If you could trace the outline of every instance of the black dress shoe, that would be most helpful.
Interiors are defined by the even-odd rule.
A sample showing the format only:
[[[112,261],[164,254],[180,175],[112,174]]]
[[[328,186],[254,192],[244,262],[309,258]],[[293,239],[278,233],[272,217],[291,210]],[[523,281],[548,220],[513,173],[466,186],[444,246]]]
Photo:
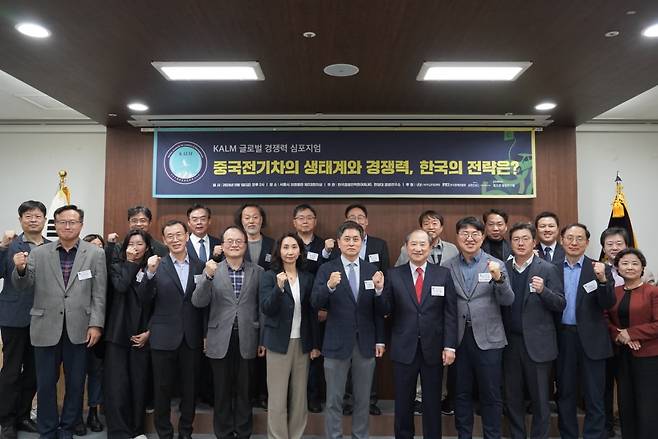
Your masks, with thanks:
[[[99,418],[98,417],[98,407],[90,407],[86,421],[87,425],[92,432],[99,432],[103,431],[104,427]]]
[[[187,432],[182,432],[178,434],[178,439],[192,439],[192,434]]]
[[[87,434],[87,430],[85,425],[82,421],[81,423],[77,425],[74,429],[73,434],[76,436],[84,436]]]
[[[12,425],[6,425],[1,427],[0,428],[0,439],[17,439],[17,432],[14,426]]]
[[[318,401],[309,401],[308,404],[308,411],[312,413],[321,413],[322,411],[322,406],[320,402]]]
[[[414,414],[417,415],[422,415],[423,412],[422,403],[421,401],[416,399],[414,402]]]
[[[446,415],[450,416],[454,415],[454,403],[450,400],[446,398],[442,400],[441,405],[441,414]]]
[[[16,430],[21,431],[23,431],[33,433],[38,433],[37,425],[35,421],[31,419],[28,418],[18,422],[16,425]]]
[[[344,416],[351,416],[353,413],[353,406],[350,404],[345,404],[343,405],[343,409],[342,411]]]
[[[375,403],[371,403],[369,406],[369,411],[370,415],[377,416],[381,415],[381,410]]]

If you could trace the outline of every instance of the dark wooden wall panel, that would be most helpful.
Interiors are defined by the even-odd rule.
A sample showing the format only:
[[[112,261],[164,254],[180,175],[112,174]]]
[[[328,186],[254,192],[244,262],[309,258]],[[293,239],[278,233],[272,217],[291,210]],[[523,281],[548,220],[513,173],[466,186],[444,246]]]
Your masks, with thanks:
[[[333,236],[337,224],[342,220],[345,206],[354,201],[363,202],[369,209],[369,234],[388,240],[392,261],[396,260],[404,235],[417,226],[417,217],[424,209],[433,209],[441,212],[445,218],[444,239],[454,242],[454,224],[461,217],[468,215],[479,215],[489,207],[502,208],[510,214],[510,222],[533,219],[535,214],[543,210],[551,210],[559,213],[562,225],[577,220],[577,189],[575,128],[554,127],[537,134],[536,141],[537,167],[537,197],[533,199],[371,199],[364,198],[346,199],[249,199],[265,207],[268,217],[268,225],[264,232],[275,238],[292,228],[292,210],[295,205],[309,201],[318,211],[318,235],[326,237]],[[116,232],[123,236],[128,228],[126,213],[128,207],[140,204],[150,206],[156,220],[152,230],[157,237],[162,223],[173,218],[185,219],[186,207],[197,201],[207,204],[214,210],[211,233],[216,235],[232,222],[233,214],[244,200],[238,199],[211,199],[197,200],[175,199],[155,199],[151,198],[153,139],[152,134],[144,134],[133,128],[108,128],[107,135],[106,188],[105,197],[105,233]],[[392,398],[392,373],[389,361],[385,361],[379,378],[383,398]]]

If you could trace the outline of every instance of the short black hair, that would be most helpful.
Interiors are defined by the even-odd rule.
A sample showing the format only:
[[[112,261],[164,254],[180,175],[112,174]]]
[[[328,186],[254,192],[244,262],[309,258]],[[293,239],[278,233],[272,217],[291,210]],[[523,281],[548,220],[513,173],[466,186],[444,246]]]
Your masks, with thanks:
[[[488,219],[488,216],[495,214],[501,216],[506,224],[507,224],[508,220],[508,214],[504,211],[500,209],[495,208],[491,208],[483,213],[482,217],[483,219],[483,223],[487,224],[486,223]]]
[[[76,205],[71,204],[69,205],[62,206],[55,210],[55,211],[53,215],[53,219],[56,220],[58,215],[65,211],[71,210],[76,211],[79,215],[79,219],[81,223],[84,221],[84,211],[76,206]]]
[[[189,218],[190,214],[194,211],[200,209],[201,209],[205,210],[208,217],[209,218],[211,218],[212,213],[210,208],[204,205],[197,203],[188,208],[186,212],[186,216]]]
[[[150,234],[140,229],[131,229],[129,231],[124,239],[121,249],[121,256],[122,260],[127,261],[126,250],[129,244],[131,237],[138,235],[142,237],[146,245],[146,250],[144,255],[142,259],[139,264],[140,268],[144,268],[147,264],[147,261],[150,256],[153,256],[152,242],[152,238]]]
[[[456,233],[459,233],[460,230],[464,229],[469,226],[471,226],[484,234],[485,229],[484,224],[480,220],[473,216],[469,216],[461,219],[457,221],[456,226]]]
[[[427,219],[431,218],[440,220],[441,226],[445,225],[444,224],[444,219],[442,215],[437,212],[433,210],[427,210],[423,212],[419,215],[418,222],[419,224],[422,228],[422,223]]]
[[[248,239],[247,234],[243,227],[239,225],[234,224],[226,227],[225,228],[222,232],[220,236],[220,241],[222,245],[224,240],[224,235],[227,231],[231,229],[235,229],[239,231],[239,232],[243,234],[245,241],[245,245],[247,240]]]
[[[537,232],[535,226],[528,222],[518,222],[513,225],[510,230],[509,233],[510,240],[511,240],[513,233],[520,230],[528,230],[531,234],[533,240],[536,239]]]
[[[129,220],[133,217],[141,213],[145,215],[149,221],[150,223],[152,220],[152,215],[151,210],[147,207],[138,205],[130,208],[127,210],[128,220]]]
[[[179,224],[183,226],[185,233],[188,233],[188,229],[186,224],[181,221],[177,219],[171,219],[173,220],[168,220],[162,227],[161,232],[164,237],[164,232],[165,228]]]
[[[41,201],[29,200],[19,204],[18,211],[19,217],[22,217],[24,213],[28,211],[35,210],[40,210],[45,217],[47,213],[45,205]]]
[[[102,246],[102,248],[105,248],[105,241],[103,237],[101,235],[97,234],[87,234],[83,239],[83,241],[90,242],[95,241],[93,240],[97,239],[101,242]]]
[[[337,238],[339,239],[343,234],[346,230],[356,230],[358,231],[361,238],[362,239],[364,238],[365,234],[365,233],[362,227],[357,223],[353,221],[346,221],[339,225],[337,229]]]
[[[630,237],[626,229],[619,227],[609,227],[602,232],[600,238],[600,243],[603,248],[604,243],[607,238],[614,235],[621,235],[627,247],[631,247]]]
[[[538,225],[538,221],[543,218],[549,218],[547,217],[553,218],[556,222],[558,229],[560,224],[559,219],[556,213],[548,211],[545,211],[540,213],[535,217],[534,224],[534,225],[537,229]]]
[[[578,227],[584,230],[585,231],[586,239],[589,240],[591,235],[590,232],[584,224],[580,223],[572,223],[562,228],[560,234],[561,237],[564,238],[564,235],[567,230],[573,227]]]
[[[362,204],[356,203],[352,203],[354,204],[351,204],[345,208],[344,216],[347,218],[349,211],[355,208],[357,208],[363,211],[366,217],[368,217],[368,211],[366,207]]]
[[[234,217],[234,223],[242,228],[242,221],[241,216],[244,209],[248,207],[252,207],[257,208],[261,216],[262,220],[261,228],[265,228],[267,224],[267,216],[265,211],[263,207],[257,204],[253,203],[245,203],[235,212]]]
[[[276,242],[272,254],[272,259],[270,269],[274,271],[275,273],[283,270],[283,262],[281,258],[281,247],[282,243],[285,238],[290,238],[294,239],[297,243],[299,247],[300,251],[300,255],[297,259],[295,264],[298,270],[301,270],[304,265],[305,261],[304,254],[304,244],[299,235],[289,232],[281,236]]]
[[[305,204],[300,204],[296,206],[293,210],[293,218],[296,217],[299,212],[305,210],[310,210],[317,218],[317,214],[316,211],[311,205],[307,204],[303,203]]]
[[[631,254],[637,256],[640,261],[643,268],[645,268],[647,263],[644,254],[638,249],[629,247],[622,250],[615,256],[614,262],[614,266],[617,267],[621,258],[626,255]]]

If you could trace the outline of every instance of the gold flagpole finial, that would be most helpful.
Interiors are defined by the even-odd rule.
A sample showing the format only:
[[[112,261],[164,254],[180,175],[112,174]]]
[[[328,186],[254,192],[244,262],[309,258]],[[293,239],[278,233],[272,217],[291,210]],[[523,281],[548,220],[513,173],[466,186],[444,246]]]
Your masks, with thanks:
[[[616,191],[615,196],[612,203],[612,216],[615,218],[620,218],[624,216],[624,206],[626,203],[625,196],[623,190],[622,180],[619,174],[619,171],[617,171],[617,175],[615,179],[616,187]]]
[[[66,182],[66,178],[68,174],[69,173],[65,170],[60,170],[58,173],[60,179],[59,186],[59,190],[62,191],[65,196],[68,205],[69,203],[70,205],[70,192]]]

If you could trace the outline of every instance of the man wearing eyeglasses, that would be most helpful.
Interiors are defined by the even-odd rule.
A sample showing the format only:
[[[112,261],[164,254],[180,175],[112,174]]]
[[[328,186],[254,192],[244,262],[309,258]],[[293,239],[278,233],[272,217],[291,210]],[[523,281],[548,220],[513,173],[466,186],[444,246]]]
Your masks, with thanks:
[[[481,407],[483,438],[488,439],[501,438],[502,401],[501,394],[502,362],[502,352],[507,343],[500,307],[511,305],[514,300],[514,294],[508,281],[504,263],[481,250],[485,227],[476,217],[467,217],[459,220],[456,225],[457,241],[460,254],[443,265],[451,271],[457,295],[457,310],[458,332],[455,367],[456,383],[455,412],[455,424],[459,438],[470,438],[473,434],[473,407],[472,396],[474,385],[477,384]]]
[[[71,438],[82,410],[84,384],[86,375],[87,348],[94,346],[100,339],[105,317],[105,302],[107,282],[106,261],[104,252],[94,245],[79,239],[85,213],[75,205],[66,205],[54,211],[54,220],[58,241],[37,247],[30,252],[18,252],[13,257],[15,268],[12,274],[12,284],[25,295],[34,290],[34,302],[31,310],[30,335],[36,367],[38,403],[37,427],[41,438]],[[57,382],[62,361],[66,375],[66,390],[61,416],[57,412]]]
[[[149,233],[150,228],[152,221],[152,214],[150,208],[143,206],[135,206],[128,209],[127,213],[129,228],[131,230],[139,229]],[[107,239],[108,245],[107,251],[112,252],[113,257],[113,261],[119,260],[120,249],[119,234],[115,232],[109,234]],[[170,253],[166,245],[160,241],[152,234],[152,238],[151,243],[153,252],[160,257],[164,257]]]
[[[219,263],[209,260],[192,296],[192,303],[198,307],[210,306],[208,315],[206,355],[210,360],[213,376],[215,401],[214,406],[214,432],[217,438],[249,438],[253,430],[252,411],[250,400],[250,370],[257,355],[261,357],[265,355],[265,348],[260,343],[260,329],[263,319],[259,311],[259,281],[263,268],[245,259],[247,244],[247,234],[238,226],[229,226],[222,235],[222,243],[225,259]]]
[[[615,306],[614,281],[610,268],[584,255],[589,243],[590,233],[585,224],[575,223],[562,228],[561,236],[566,255],[564,262],[558,266],[560,276],[563,278],[566,306],[560,317],[558,332],[558,340],[559,352],[557,362],[558,406],[560,436],[565,439],[576,439],[579,435],[577,412],[578,386],[582,387],[586,411],[582,437],[588,439],[605,437],[605,416],[604,399],[606,359],[613,355],[612,343],[608,331],[604,311]]]
[[[184,222],[177,220],[170,220],[163,227],[162,234],[169,253],[165,258],[155,255],[150,257],[147,262],[146,277],[136,279],[140,283],[138,293],[142,301],[152,304],[153,313],[149,323],[151,355],[153,366],[154,396],[154,424],[159,438],[172,439],[174,430],[171,421],[171,401],[177,382],[181,398],[178,431],[178,439],[191,439],[195,408],[196,387],[199,374],[200,358],[203,347],[204,325],[204,310],[194,307],[191,301],[193,291],[202,276],[203,264],[195,257],[190,257],[187,248],[189,234]]]

